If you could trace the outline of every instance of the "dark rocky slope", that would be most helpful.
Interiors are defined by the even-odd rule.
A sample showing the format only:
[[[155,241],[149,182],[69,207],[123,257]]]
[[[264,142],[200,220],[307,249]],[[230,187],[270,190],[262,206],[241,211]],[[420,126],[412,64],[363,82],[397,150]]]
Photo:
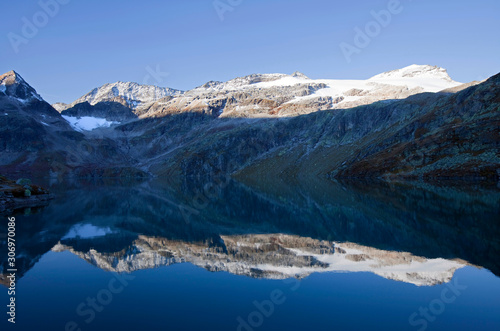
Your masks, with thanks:
[[[286,132],[295,131],[294,137],[300,141],[280,146],[278,150],[262,158],[240,172],[241,176],[275,177],[283,174],[287,177],[307,176],[311,173],[321,176],[325,174],[336,178],[349,177],[365,178],[376,177],[448,178],[468,178],[498,180],[500,167],[500,74],[485,82],[454,94],[445,93],[416,95],[405,100],[389,104],[378,103],[349,110],[317,113],[300,118],[294,118],[282,129]],[[308,130],[300,126],[306,124],[315,130]]]
[[[12,71],[1,76],[0,103],[0,171],[4,174],[11,174],[15,177],[49,176],[58,177],[70,175],[80,176],[95,175],[122,175],[127,176],[145,174],[134,167],[135,161],[128,158],[112,138],[98,133],[86,135],[73,129],[54,108],[42,99],[36,92],[18,73]]]

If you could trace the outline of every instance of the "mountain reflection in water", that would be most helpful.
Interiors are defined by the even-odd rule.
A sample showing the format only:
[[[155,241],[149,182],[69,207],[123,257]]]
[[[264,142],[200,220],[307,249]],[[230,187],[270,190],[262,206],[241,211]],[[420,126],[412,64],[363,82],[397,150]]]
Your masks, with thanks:
[[[252,188],[236,182],[211,187],[211,193],[203,192],[204,183],[187,182],[176,184],[153,180],[148,182],[126,183],[112,181],[55,183],[51,188],[58,197],[50,205],[27,216],[28,211],[18,211],[17,234],[18,273],[21,277],[48,251],[69,251],[103,270],[126,272],[188,262],[214,272],[221,271],[258,278],[282,279],[292,277],[303,278],[315,272],[340,271],[354,272],[367,271],[387,278],[419,285],[433,285],[450,281],[456,270],[468,264],[486,268],[499,276],[500,193],[496,187],[483,187],[468,185],[433,185],[421,182],[407,183],[326,182],[322,181],[291,185],[280,182],[256,185]],[[5,258],[2,262],[3,271],[7,269]]]

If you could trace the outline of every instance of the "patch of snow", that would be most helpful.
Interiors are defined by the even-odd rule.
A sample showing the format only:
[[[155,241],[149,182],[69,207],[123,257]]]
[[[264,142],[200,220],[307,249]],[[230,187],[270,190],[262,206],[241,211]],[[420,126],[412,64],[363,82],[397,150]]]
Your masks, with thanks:
[[[114,232],[109,227],[103,228],[99,227],[89,224],[77,224],[71,228],[68,232],[62,239],[68,239],[79,238],[86,239],[90,238],[101,237]]]
[[[119,124],[119,122],[109,121],[104,118],[98,118],[94,117],[86,116],[80,118],[63,115],[61,116],[77,131],[91,131],[97,128],[108,127],[114,124]]]
[[[326,88],[320,89],[310,95],[294,98],[287,103],[294,103],[318,97],[330,97],[334,98],[344,96],[344,100],[341,103],[362,99],[362,97],[356,96],[345,96],[345,93],[352,89],[357,89],[369,92],[386,87],[399,87],[411,89],[421,88],[423,92],[438,92],[443,90],[461,85],[463,83],[432,77],[378,77],[376,76],[368,80],[309,80],[308,82],[317,84],[322,83],[328,86]],[[286,86],[292,82],[284,79],[281,86]],[[263,84],[278,83],[278,82],[261,83]]]
[[[42,121],[41,122],[42,124],[46,126],[50,126],[50,125]]]
[[[250,87],[255,88],[263,88],[278,87],[282,87],[293,86],[299,84],[307,84],[315,82],[316,81],[306,78],[290,76],[286,76],[279,79],[271,81],[257,83],[250,85]],[[242,86],[245,87],[249,87],[247,86]]]
[[[30,99],[26,99],[16,98],[15,97],[13,98],[24,104],[28,102],[29,100]]]

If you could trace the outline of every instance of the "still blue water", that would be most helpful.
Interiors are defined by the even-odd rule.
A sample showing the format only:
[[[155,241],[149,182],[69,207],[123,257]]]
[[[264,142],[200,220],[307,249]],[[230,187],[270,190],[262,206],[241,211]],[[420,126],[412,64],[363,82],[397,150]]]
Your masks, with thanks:
[[[16,286],[16,325],[8,324],[5,312],[0,323],[2,329],[33,330],[387,330],[500,330],[499,227],[499,208],[500,194],[498,188],[457,185],[354,183],[275,184],[253,188],[234,183],[220,187],[201,204],[195,201],[197,184],[174,185],[169,183],[73,183],[52,183],[51,189],[58,197],[44,208],[11,212],[16,217],[18,278]],[[408,252],[403,258],[421,262],[436,261],[433,268],[444,273],[451,272],[452,278],[410,269],[410,265],[400,259],[399,252]],[[347,256],[348,266],[324,265],[320,256]],[[391,272],[399,271],[405,278],[401,280],[380,271],[380,263],[386,263]],[[351,246],[363,252],[354,259],[341,250]],[[8,298],[6,286],[0,288],[0,300],[5,311]],[[305,258],[289,253],[298,250],[309,252],[313,257]],[[370,271],[354,271],[367,260]],[[460,264],[458,269],[450,271],[447,263]],[[276,240],[265,249],[258,246]],[[338,250],[328,252],[328,247],[334,245]],[[239,266],[235,269],[227,267],[233,262]],[[283,267],[295,276],[283,274]],[[305,268],[313,268],[313,272],[304,272]],[[7,269],[2,255],[2,268]],[[191,211],[186,219],[185,209]]]

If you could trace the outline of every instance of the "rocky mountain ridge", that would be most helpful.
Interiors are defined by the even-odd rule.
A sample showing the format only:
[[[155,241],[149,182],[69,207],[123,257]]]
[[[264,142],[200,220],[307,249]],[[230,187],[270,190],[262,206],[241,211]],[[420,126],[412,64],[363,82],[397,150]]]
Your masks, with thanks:
[[[54,105],[54,108],[61,112],[67,109],[72,108],[76,105],[83,103],[87,103],[92,106],[102,102],[116,102],[133,110],[140,110],[157,101],[168,96],[179,96],[183,94],[183,91],[168,88],[164,88],[150,85],[143,85],[132,82],[117,82],[112,84],[106,84],[100,87],[94,89],[72,103],[67,105],[62,103],[58,103]]]
[[[351,80],[311,79],[298,71],[291,75],[281,74],[255,74],[236,78],[226,82],[216,82],[212,81],[186,92],[171,89],[121,82],[105,85],[92,91],[69,105],[54,104],[59,111],[79,116],[89,116],[89,112],[81,113],[77,111],[79,105],[87,102],[92,106],[102,103],[118,103],[128,108],[141,118],[160,117],[167,114],[187,112],[198,112],[215,116],[232,117],[273,117],[294,116],[327,109],[345,109],[384,100],[402,99],[415,94],[425,92],[436,92],[461,85],[450,78],[445,69],[439,67],[413,65],[405,68],[381,74],[366,80]],[[96,112],[95,117],[106,116],[101,112]],[[125,117],[122,122],[129,120]]]
[[[222,172],[242,177],[277,178],[292,178],[308,176],[353,177],[469,178],[495,180],[499,178],[499,75],[483,82],[463,85],[451,81],[444,69],[427,66],[411,66],[364,81],[346,81],[339,82],[312,80],[299,73],[293,74],[251,75],[224,83],[213,82],[178,95],[168,95],[156,101],[132,105],[126,102],[137,98],[115,90],[109,84],[100,94],[96,92],[85,101],[59,113],[51,106],[35,97],[34,89],[14,74],[3,80],[18,83],[4,84],[6,93],[0,93],[0,107],[5,113],[0,130],[2,159],[0,164],[3,172],[31,172],[47,176],[168,176],[179,180],[183,177],[210,177]],[[424,87],[429,90],[447,89],[438,93],[420,93]],[[342,109],[353,102],[367,105]],[[331,103],[332,95],[337,97],[336,106]],[[28,94],[27,102],[20,98]]]

